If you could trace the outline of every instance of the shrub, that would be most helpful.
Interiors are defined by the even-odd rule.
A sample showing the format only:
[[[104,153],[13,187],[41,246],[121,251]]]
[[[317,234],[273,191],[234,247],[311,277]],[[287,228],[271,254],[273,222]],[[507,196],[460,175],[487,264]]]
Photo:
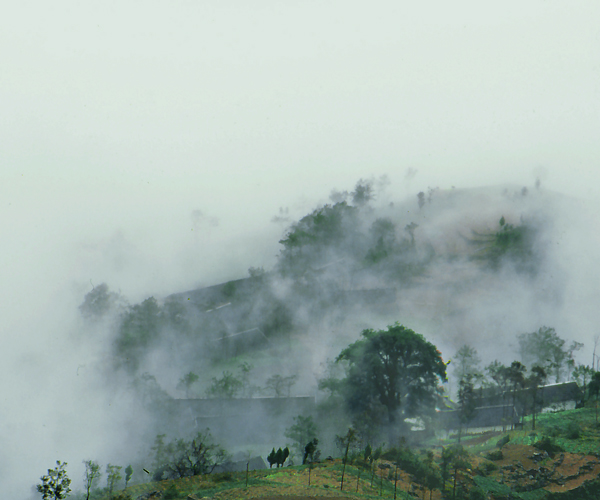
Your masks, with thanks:
[[[488,498],[485,492],[481,488],[477,487],[470,489],[468,496],[467,495],[468,500],[485,500]]]
[[[532,445],[537,449],[545,451],[552,457],[553,457],[555,453],[564,451],[564,449],[560,446],[549,436],[543,436],[541,440],[537,442]]]
[[[225,482],[232,481],[233,479],[233,474],[230,472],[222,472],[224,473],[215,474],[214,482]]]
[[[128,493],[122,493],[120,494],[112,497],[113,499],[114,500],[132,500],[132,498],[130,494]],[[166,496],[165,498],[164,496],[162,497],[168,500]],[[172,498],[177,498],[175,497],[174,497]]]
[[[495,471],[499,469],[498,465],[492,462],[484,462],[479,468],[479,473],[480,471],[481,475],[486,476]]]
[[[511,436],[507,435],[498,440],[498,441],[496,445],[498,448],[502,448],[505,445],[510,441],[510,437]]]
[[[568,423],[566,430],[566,437],[569,439],[577,439],[580,437],[581,431],[580,425],[576,422],[572,421]]]
[[[502,460],[503,458],[503,454],[501,450],[495,450],[486,454],[485,458],[489,460],[494,461]]]
[[[174,484],[170,484],[172,485],[166,490],[164,492],[162,496],[163,500],[176,500],[180,498],[180,494],[178,490]]]

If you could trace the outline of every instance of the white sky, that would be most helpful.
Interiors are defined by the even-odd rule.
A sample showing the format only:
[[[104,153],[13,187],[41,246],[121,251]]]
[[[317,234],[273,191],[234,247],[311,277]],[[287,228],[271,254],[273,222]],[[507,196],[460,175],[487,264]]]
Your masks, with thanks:
[[[600,6],[594,1],[505,2],[484,6],[482,2],[251,2],[15,2],[0,15],[0,95],[1,229],[18,242],[9,256],[20,263],[37,258],[40,244],[57,237],[61,244],[110,238],[116,230],[150,248],[172,255],[180,240],[172,233],[178,225],[189,226],[192,209],[217,218],[233,232],[265,225],[281,206],[296,207],[299,216],[334,189],[351,188],[358,178],[388,174],[395,190],[411,194],[428,186],[466,187],[507,181],[531,185],[540,172],[546,187],[596,198],[600,126]],[[419,171],[409,187],[401,186],[408,167]],[[12,270],[27,280],[27,267]]]
[[[545,187],[593,199],[600,195],[600,4],[596,1],[415,2],[231,1],[136,1],[70,2],[10,1],[0,8],[0,216],[2,276],[0,294],[1,335],[9,340],[6,352],[19,352],[31,343],[19,340],[24,316],[43,316],[57,296],[80,300],[90,283],[107,282],[134,300],[151,293],[162,294],[242,275],[250,265],[270,265],[282,228],[268,222],[284,206],[294,218],[305,214],[334,189],[351,189],[359,178],[388,174],[395,192],[412,196],[428,186],[466,187],[508,182],[531,186],[539,174]],[[418,170],[410,184],[404,178],[408,168]],[[192,211],[200,210],[205,218],[192,218]]]

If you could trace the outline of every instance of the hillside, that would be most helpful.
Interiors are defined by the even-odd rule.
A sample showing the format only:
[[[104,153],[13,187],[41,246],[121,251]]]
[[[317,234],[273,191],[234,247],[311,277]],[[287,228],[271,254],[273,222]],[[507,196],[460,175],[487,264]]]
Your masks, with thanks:
[[[597,479],[600,472],[600,428],[596,424],[595,408],[592,403],[586,408],[543,415],[539,417],[536,431],[527,430],[489,433],[465,436],[461,442],[468,454],[464,468],[457,471],[456,498],[502,500],[514,499],[533,500],[596,500],[600,492],[600,483]],[[328,458],[312,465],[296,466],[250,471],[246,485],[246,472],[228,472],[141,484],[129,487],[116,498],[149,499],[243,499],[300,500],[325,497],[342,498],[377,498],[381,495],[385,498],[393,498],[396,475],[395,460],[384,457],[376,461],[375,470],[356,453],[352,455],[345,470],[344,491],[339,491],[344,461],[339,458]],[[421,498],[442,499],[442,493],[440,489],[427,490],[414,475],[404,470],[405,464],[400,460],[397,475],[396,498]],[[434,451],[434,462],[442,468],[442,450],[457,443],[455,437],[451,440],[433,440],[427,447]],[[447,498],[452,498],[454,471],[449,469],[446,485]],[[531,422],[527,421],[525,426],[530,428]],[[98,495],[98,500],[106,498]]]
[[[121,451],[118,461],[136,465],[132,483],[148,481],[148,473],[156,482],[130,487],[134,499],[154,488],[164,491],[178,475],[174,462],[185,458],[200,431],[210,428],[210,446],[221,446],[236,462],[249,453],[266,457],[273,446],[302,447],[317,435],[322,456],[341,455],[335,439],[352,426],[363,445],[386,446],[403,436],[409,446],[430,447],[438,464],[451,442],[432,439],[450,428],[434,414],[456,396],[460,381],[460,351],[471,353],[471,366],[478,374],[478,405],[491,407],[513,387],[511,411],[518,410],[519,418],[532,412],[527,398],[535,355],[520,352],[517,343],[524,330],[552,334],[561,358],[546,367],[556,380],[538,381],[536,386],[573,380],[582,386],[593,370],[575,362],[574,353],[590,338],[570,300],[580,262],[565,250],[577,221],[577,208],[558,194],[503,186],[469,190],[431,190],[399,203],[381,203],[368,194],[369,185],[358,183],[355,191],[330,204],[321,206],[287,227],[275,265],[269,269],[250,268],[247,277],[129,304],[126,299],[102,284],[88,294],[80,308],[87,330],[110,338],[110,352],[103,367],[107,382],[122,397],[130,400],[143,425],[133,426],[129,435],[130,451]],[[551,492],[554,485],[574,490],[589,478],[572,472],[574,462],[596,471],[589,457],[573,462],[568,452],[596,452],[595,428],[586,423],[584,435],[593,435],[591,449],[566,451],[565,458],[540,456],[537,470],[531,463],[532,447],[543,435],[514,432],[497,461],[484,458],[500,436],[488,435],[463,440],[472,462],[459,483],[469,490],[498,494],[528,494],[528,487]],[[422,386],[410,396],[396,383],[392,400],[367,383],[356,368],[350,383],[350,358],[340,360],[340,355],[367,333],[380,334],[386,326],[404,331],[432,353],[438,365],[437,375],[427,368],[415,379]],[[240,473],[199,475],[192,465],[175,484],[187,495],[242,495],[250,499],[285,487],[286,494],[304,495],[305,466],[276,471],[251,471],[249,489],[240,489]],[[339,458],[315,464],[313,493],[335,495],[341,464]],[[306,423],[301,438],[291,438],[289,430],[301,420]],[[401,491],[412,491],[414,481],[401,473],[399,483]],[[361,464],[354,459],[347,473],[358,476]],[[414,474],[427,456],[416,452]],[[412,433],[410,419],[422,425],[421,433]],[[364,495],[378,495],[365,484],[358,489]],[[483,389],[493,389],[493,399],[482,399]],[[562,430],[543,431],[559,441]],[[388,450],[388,466],[399,451]],[[385,477],[379,487],[392,488]],[[511,379],[515,368],[522,380]],[[293,458],[298,464],[301,448]]]

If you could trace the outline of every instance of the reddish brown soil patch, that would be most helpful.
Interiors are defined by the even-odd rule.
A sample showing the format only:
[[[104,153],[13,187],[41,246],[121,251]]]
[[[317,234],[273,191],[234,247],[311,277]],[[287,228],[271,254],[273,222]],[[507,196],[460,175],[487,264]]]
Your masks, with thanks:
[[[275,495],[273,496],[264,496],[252,497],[248,500],[310,500],[318,498],[324,498],[321,496],[308,496],[304,495],[300,496],[296,495],[293,496]],[[348,497],[336,497],[338,500],[355,500]]]

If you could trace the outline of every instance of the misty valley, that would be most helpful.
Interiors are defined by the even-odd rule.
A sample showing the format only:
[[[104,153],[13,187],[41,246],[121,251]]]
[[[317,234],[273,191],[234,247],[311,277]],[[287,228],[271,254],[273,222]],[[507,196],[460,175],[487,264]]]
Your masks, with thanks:
[[[397,201],[384,196],[374,181],[360,180],[351,192],[332,191],[330,200],[296,221],[287,220],[285,209],[272,222],[283,226],[279,253],[272,268],[250,267],[246,276],[161,297],[151,295],[135,304],[108,283],[97,284],[81,299],[77,343],[100,337],[110,346],[93,368],[118,401],[126,400],[131,410],[123,442],[114,443],[114,460],[101,464],[89,448],[75,475],[61,456],[39,480],[32,498],[120,499],[281,498],[305,499],[326,496],[342,498],[572,499],[600,498],[600,427],[597,422],[600,379],[596,350],[600,335],[575,329],[565,318],[572,303],[570,265],[565,258],[565,234],[584,209],[573,200],[540,187],[495,186],[476,189],[428,189]]]

